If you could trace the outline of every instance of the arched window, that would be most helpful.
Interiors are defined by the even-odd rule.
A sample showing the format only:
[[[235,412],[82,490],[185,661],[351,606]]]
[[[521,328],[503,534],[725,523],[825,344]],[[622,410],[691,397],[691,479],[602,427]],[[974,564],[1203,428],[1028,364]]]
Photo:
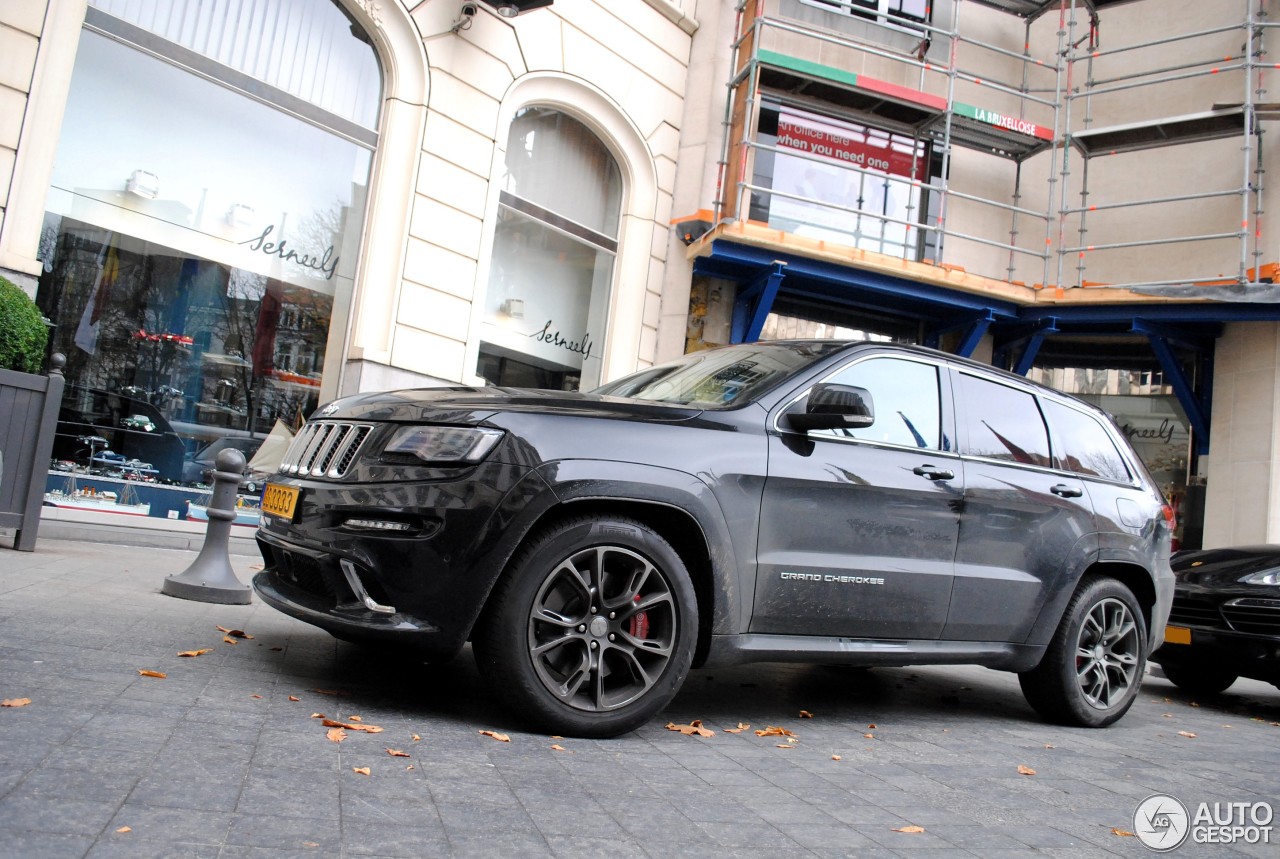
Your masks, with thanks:
[[[582,123],[560,110],[534,106],[518,111],[509,129],[477,372],[492,384],[568,389],[594,386],[598,380],[619,231],[622,182],[617,162],[601,140]]]
[[[335,311],[342,320],[352,293],[382,95],[382,73],[369,40],[336,0],[222,0],[215,4],[160,0],[90,0],[72,74],[45,214],[38,303],[55,324],[54,348],[68,355],[68,387],[55,457],[92,469],[93,450],[78,439],[99,435],[114,452],[140,463],[136,472],[167,483],[201,484],[200,449],[229,435],[260,443],[279,420],[291,425],[318,405],[322,367],[343,332],[329,330]]]

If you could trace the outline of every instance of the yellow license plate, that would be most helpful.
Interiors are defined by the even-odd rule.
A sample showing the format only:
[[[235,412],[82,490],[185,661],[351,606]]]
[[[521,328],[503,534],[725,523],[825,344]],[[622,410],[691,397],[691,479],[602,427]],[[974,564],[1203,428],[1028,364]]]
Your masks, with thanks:
[[[1165,643],[1174,644],[1191,644],[1191,630],[1186,628],[1175,626],[1166,626],[1165,635]]]
[[[292,521],[301,492],[298,488],[284,486],[268,483],[265,488],[261,504],[262,512]]]

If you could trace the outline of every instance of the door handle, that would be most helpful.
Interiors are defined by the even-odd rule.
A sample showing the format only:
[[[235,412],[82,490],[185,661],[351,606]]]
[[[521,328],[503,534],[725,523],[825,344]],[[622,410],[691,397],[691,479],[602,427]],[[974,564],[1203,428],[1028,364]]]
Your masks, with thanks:
[[[1084,491],[1078,486],[1072,486],[1064,484],[1057,484],[1052,487],[1050,491],[1054,494],[1064,498],[1070,498],[1081,497]]]
[[[950,470],[937,468],[931,465],[916,466],[913,470],[913,474],[925,477],[931,480],[949,480],[954,478],[954,472]]]

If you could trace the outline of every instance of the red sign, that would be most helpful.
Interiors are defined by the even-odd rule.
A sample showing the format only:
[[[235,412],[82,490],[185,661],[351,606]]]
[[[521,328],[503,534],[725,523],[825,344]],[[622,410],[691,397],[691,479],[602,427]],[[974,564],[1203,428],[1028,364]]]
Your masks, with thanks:
[[[912,153],[847,136],[829,127],[825,128],[801,123],[783,113],[778,121],[778,146],[825,157],[841,163],[851,164],[861,168],[874,170],[924,181],[926,177],[926,162],[922,154],[913,157]]]

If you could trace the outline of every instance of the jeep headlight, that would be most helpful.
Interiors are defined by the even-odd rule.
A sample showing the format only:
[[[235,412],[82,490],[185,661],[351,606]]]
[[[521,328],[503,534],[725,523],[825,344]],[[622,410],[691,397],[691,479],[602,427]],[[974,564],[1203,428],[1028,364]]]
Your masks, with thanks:
[[[503,436],[503,431],[483,428],[440,426],[408,426],[397,430],[384,449],[384,453],[409,455],[429,464],[473,464],[479,462],[493,449]]]

